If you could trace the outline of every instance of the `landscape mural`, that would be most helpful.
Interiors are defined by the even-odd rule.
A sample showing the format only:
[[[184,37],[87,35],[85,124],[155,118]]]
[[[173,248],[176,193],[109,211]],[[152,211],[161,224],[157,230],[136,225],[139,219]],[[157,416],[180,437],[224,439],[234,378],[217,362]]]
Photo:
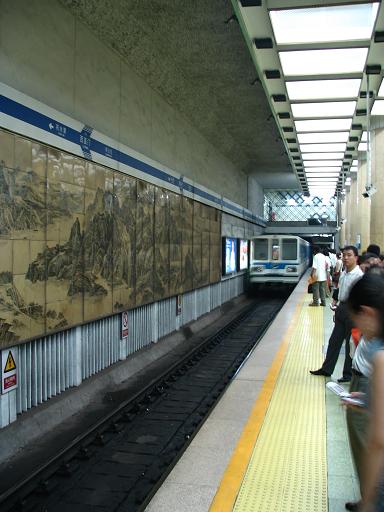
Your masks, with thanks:
[[[220,211],[180,195],[59,150],[29,140],[0,129],[0,346],[4,347],[187,291],[220,280],[221,272],[221,218]]]

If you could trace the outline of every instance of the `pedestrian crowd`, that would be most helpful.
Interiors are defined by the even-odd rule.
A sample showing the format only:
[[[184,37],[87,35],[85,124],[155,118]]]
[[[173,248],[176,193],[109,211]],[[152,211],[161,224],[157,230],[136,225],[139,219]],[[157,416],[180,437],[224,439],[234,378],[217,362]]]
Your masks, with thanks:
[[[360,502],[347,502],[344,507],[348,510],[363,512],[384,512],[384,260],[378,245],[372,243],[360,257],[357,248],[352,245],[346,245],[339,253],[331,249],[321,250],[318,246],[313,249],[313,262],[309,282],[312,288],[313,299],[309,306],[314,307],[325,307],[327,297],[331,296],[330,307],[334,312],[334,324],[323,363],[321,367],[309,372],[315,376],[332,377],[343,343],[345,348],[345,354],[342,375],[337,379],[339,383],[349,383],[349,397],[345,397],[347,425],[351,451],[360,484],[361,498]]]

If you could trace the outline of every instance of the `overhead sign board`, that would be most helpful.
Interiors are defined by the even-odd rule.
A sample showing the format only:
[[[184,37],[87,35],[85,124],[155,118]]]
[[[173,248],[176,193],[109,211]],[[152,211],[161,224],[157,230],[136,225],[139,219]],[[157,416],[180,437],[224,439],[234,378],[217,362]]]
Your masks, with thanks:
[[[18,347],[12,347],[6,349],[1,352],[2,375],[1,384],[1,390],[2,394],[6,393],[12,390],[17,388],[18,384]]]

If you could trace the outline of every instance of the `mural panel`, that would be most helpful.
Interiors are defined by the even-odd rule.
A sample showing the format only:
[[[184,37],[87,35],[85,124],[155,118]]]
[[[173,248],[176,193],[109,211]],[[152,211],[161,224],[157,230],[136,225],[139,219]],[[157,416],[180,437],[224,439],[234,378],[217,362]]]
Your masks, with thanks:
[[[135,274],[136,236],[136,208],[137,198],[136,179],[120,173],[115,173],[114,180],[114,198],[113,213],[114,217],[113,230],[113,308],[115,312],[132,308],[135,304]]]
[[[169,249],[170,251],[169,216],[170,204],[168,190],[156,187],[155,192],[155,206],[154,229],[154,240],[155,244],[154,251],[154,279],[153,283],[154,289],[154,300],[159,300],[169,296],[169,283],[170,277],[169,270],[170,258]]]
[[[200,229],[201,227],[202,247],[202,258],[201,277],[201,281],[200,285],[203,286],[208,285],[210,281],[210,271],[209,273],[210,265],[210,212],[211,208],[205,205],[201,205],[201,222]]]
[[[219,211],[211,207],[210,212],[210,217],[209,221],[210,225],[210,267],[209,271],[210,277],[210,283],[214,283],[220,281],[221,277],[221,267],[222,259],[221,254],[222,250],[221,243],[221,215]]]
[[[84,293],[84,320],[87,321],[105,315],[112,314],[113,256],[114,208],[113,171],[92,163],[88,161],[86,170],[85,183],[85,207],[83,241],[84,270],[78,287]]]
[[[0,345],[5,346],[34,337],[41,336],[126,309],[190,290],[196,287],[220,280],[221,249],[220,212],[180,195],[66,153],[0,130]]]
[[[170,204],[170,295],[175,295],[182,292],[182,230],[183,224],[182,209],[182,198],[180,195],[170,192],[168,192]]]
[[[194,266],[193,261],[193,200],[183,196],[182,201],[182,273],[182,288],[183,292],[193,289]]]
[[[203,205],[195,201],[193,207],[193,288],[200,287],[202,284],[202,229],[203,225],[202,210]]]
[[[154,263],[154,193],[155,189],[154,185],[138,180],[137,185],[137,197],[136,240],[136,305],[140,305],[153,301]]]

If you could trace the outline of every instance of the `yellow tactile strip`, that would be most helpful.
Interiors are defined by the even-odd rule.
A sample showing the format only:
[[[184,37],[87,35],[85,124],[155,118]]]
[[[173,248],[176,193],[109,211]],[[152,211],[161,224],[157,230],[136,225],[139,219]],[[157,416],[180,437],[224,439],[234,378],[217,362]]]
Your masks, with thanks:
[[[322,308],[307,308],[308,300],[298,306],[282,345],[276,357],[221,483],[220,487],[210,508],[211,512],[225,512],[233,510],[237,512],[288,512],[314,512],[327,510],[326,430],[324,388],[324,379],[310,376],[309,369],[321,365],[321,347],[323,340],[323,319]]]

